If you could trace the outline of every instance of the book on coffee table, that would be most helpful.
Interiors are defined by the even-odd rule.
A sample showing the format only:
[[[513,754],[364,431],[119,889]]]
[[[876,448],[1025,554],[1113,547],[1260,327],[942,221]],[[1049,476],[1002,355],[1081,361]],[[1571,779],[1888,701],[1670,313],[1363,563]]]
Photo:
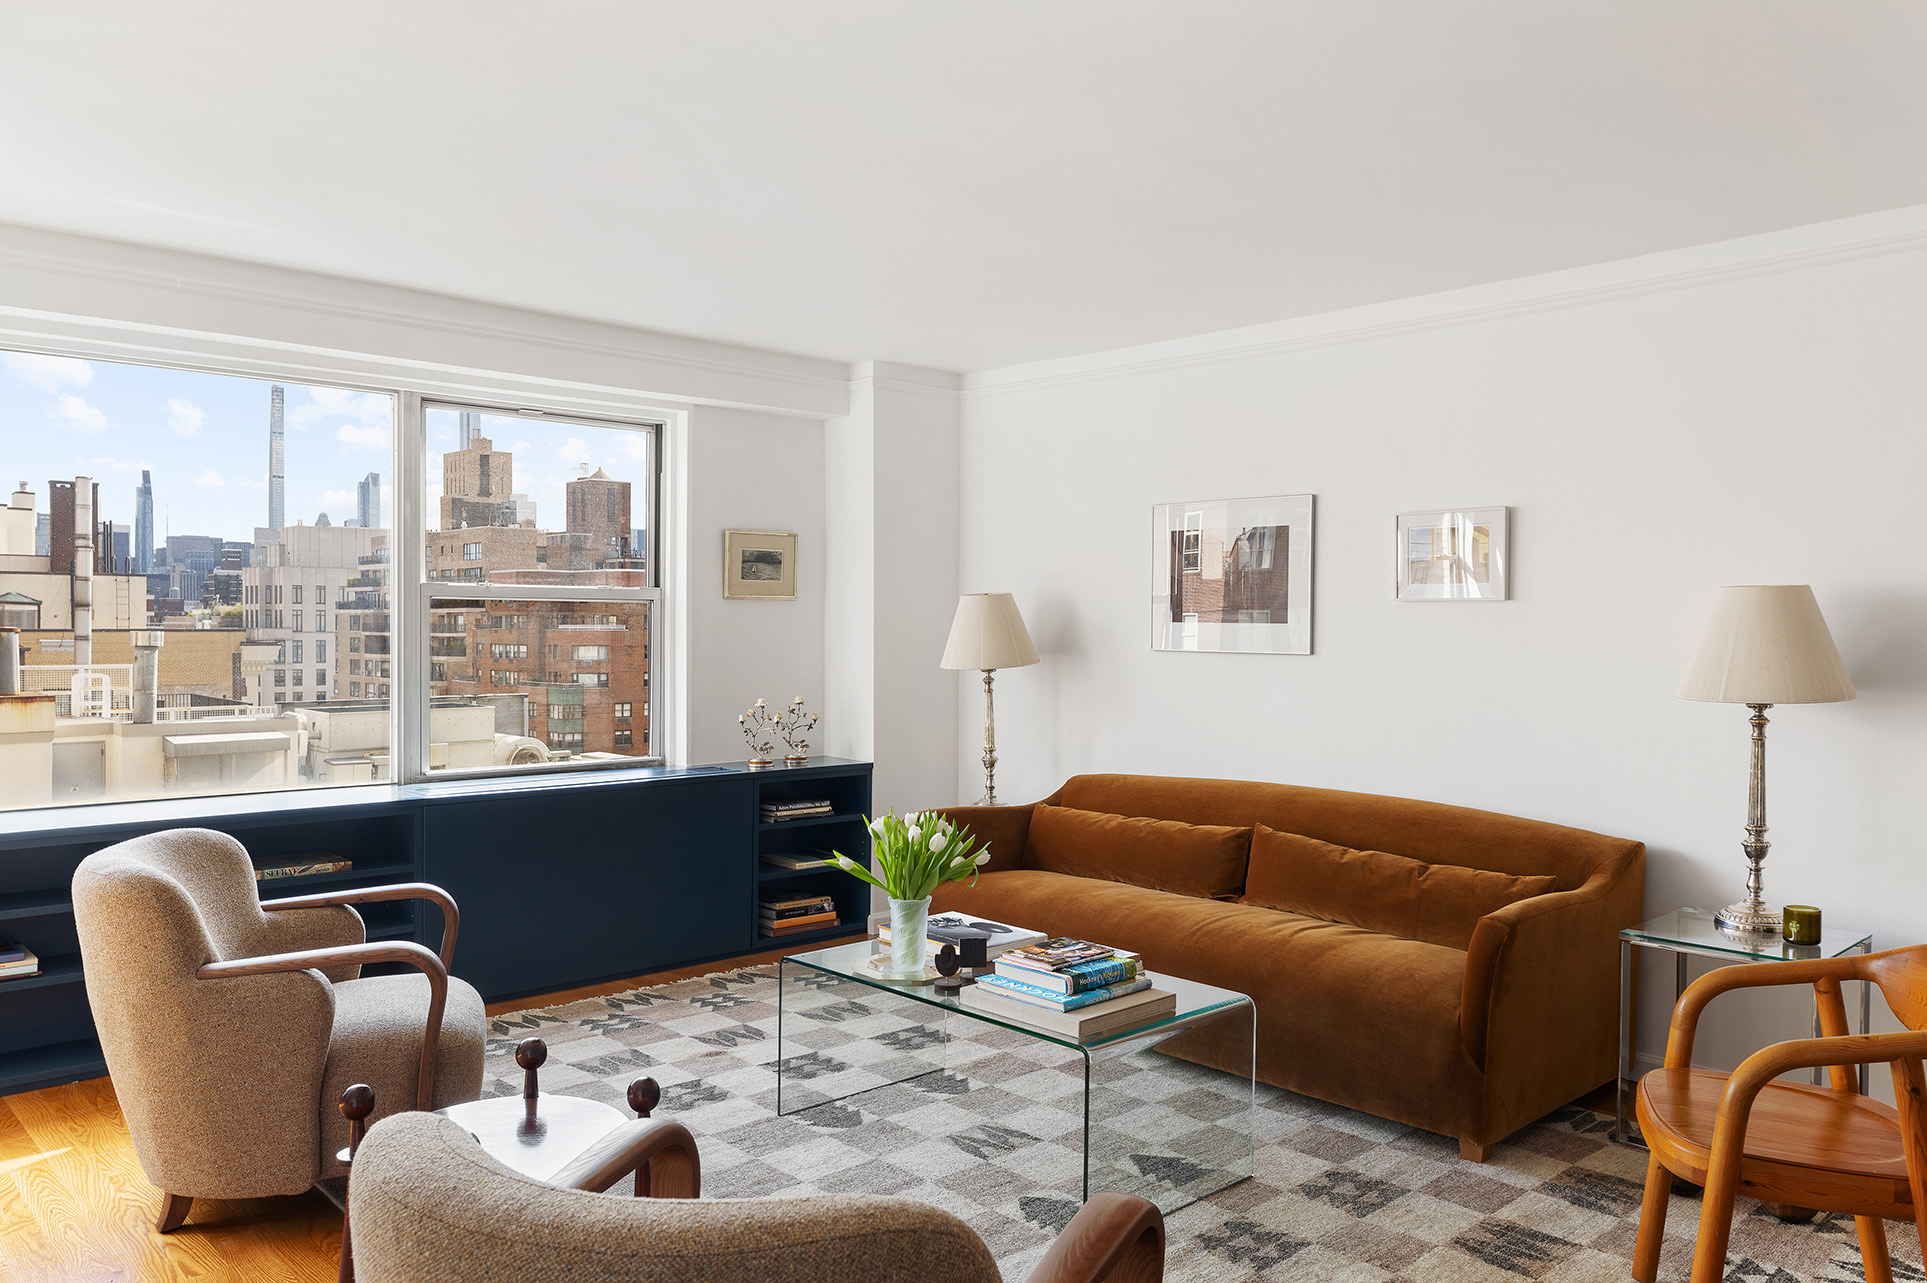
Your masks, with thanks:
[[[1006,950],[1040,942],[1046,939],[1045,933],[960,913],[948,912],[929,916],[926,928],[926,953],[933,958],[945,943],[955,943],[964,933],[981,935],[986,938],[986,957],[993,960]],[[891,938],[890,926],[886,923],[879,928],[878,936],[881,942],[888,944]]]
[[[958,996],[964,1008],[1024,1024],[1059,1035],[1083,1040],[1119,1031],[1175,1014],[1177,996],[1169,991],[1151,988],[1072,1011],[1060,1012],[1008,998],[979,982],[964,988]]]

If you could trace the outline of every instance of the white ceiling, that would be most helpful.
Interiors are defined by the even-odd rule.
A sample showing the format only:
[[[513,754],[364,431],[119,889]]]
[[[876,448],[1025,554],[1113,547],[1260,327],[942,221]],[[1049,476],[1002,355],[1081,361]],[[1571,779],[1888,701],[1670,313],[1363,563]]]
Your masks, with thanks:
[[[1908,0],[684,0],[329,0],[311,5],[202,0],[13,1],[0,15],[0,220],[258,260],[841,360],[887,359],[969,371],[1235,327],[1927,202],[1927,6]]]

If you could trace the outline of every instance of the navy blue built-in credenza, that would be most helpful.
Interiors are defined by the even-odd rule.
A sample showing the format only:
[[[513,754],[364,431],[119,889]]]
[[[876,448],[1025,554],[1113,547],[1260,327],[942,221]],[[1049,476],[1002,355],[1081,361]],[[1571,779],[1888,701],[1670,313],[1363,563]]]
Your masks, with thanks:
[[[261,882],[263,899],[402,881],[428,881],[449,890],[462,910],[453,970],[492,1001],[740,955],[776,945],[758,930],[757,901],[767,891],[822,890],[836,895],[839,925],[782,941],[799,946],[862,928],[869,907],[867,886],[833,869],[795,872],[761,861],[762,854],[833,849],[866,856],[871,765],[817,757],[808,766],[636,768],[398,786],[375,786],[0,812],[0,939],[17,939],[41,957],[41,975],[0,982],[0,1094],[105,1073],[84,990],[70,892],[72,871],[87,854],[129,837],[171,827],[206,827],[235,835],[258,866],[321,853],[354,861],[351,871]],[[433,905],[393,902],[361,907],[370,939],[414,939],[435,948],[443,926]],[[830,800],[834,814],[778,824],[760,823],[759,803],[805,798]]]

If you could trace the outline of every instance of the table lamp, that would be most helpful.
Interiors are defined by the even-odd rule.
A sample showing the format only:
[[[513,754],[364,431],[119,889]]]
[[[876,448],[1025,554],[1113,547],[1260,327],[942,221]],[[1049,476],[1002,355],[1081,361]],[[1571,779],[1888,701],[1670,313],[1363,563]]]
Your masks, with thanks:
[[[995,747],[994,726],[993,680],[995,669],[1038,664],[1039,656],[1010,593],[965,594],[960,599],[940,665],[947,670],[982,670],[985,696],[984,747],[982,757],[985,774],[985,791],[978,805],[999,805],[994,790]]]
[[[1838,702],[1857,697],[1809,585],[1723,587],[1717,594],[1697,648],[1676,693],[1684,699],[1746,704],[1753,710],[1749,802],[1744,849],[1749,865],[1745,898],[1718,912],[1716,922],[1721,929],[1740,935],[1778,934],[1782,916],[1764,903],[1762,864],[1770,845],[1765,839],[1765,710],[1777,703]]]

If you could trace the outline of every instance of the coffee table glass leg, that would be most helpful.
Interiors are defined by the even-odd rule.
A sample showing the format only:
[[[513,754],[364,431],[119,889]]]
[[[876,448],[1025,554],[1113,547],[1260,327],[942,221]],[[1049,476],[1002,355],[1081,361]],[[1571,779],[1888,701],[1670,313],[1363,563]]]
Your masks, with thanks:
[[[1146,1197],[1167,1214],[1252,1176],[1255,1170],[1255,1007],[1247,1001],[1199,1016],[1179,1033],[1160,1031],[1138,1044],[1111,1044],[1086,1055],[1085,1197],[1101,1189]],[[1209,1064],[1181,1058],[1195,1053]]]
[[[1617,1075],[1615,1086],[1615,1115],[1612,1135],[1614,1142],[1626,1142],[1626,1105],[1628,1092],[1632,1090],[1633,1026],[1632,999],[1632,942],[1622,938],[1620,945],[1619,1008],[1619,1039]]]

